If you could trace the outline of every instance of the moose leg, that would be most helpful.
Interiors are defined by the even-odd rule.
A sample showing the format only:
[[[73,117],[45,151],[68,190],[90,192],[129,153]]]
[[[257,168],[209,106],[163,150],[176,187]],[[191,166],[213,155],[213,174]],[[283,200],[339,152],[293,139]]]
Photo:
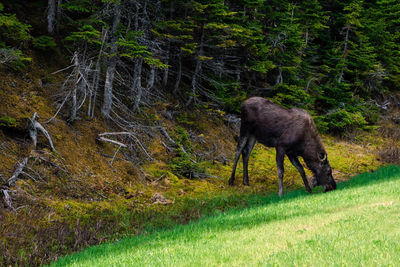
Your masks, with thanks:
[[[253,148],[256,142],[256,139],[253,135],[249,136],[248,140],[242,152],[243,166],[243,184],[245,185],[249,185],[248,172],[248,164],[250,155]]]
[[[241,135],[236,149],[235,154],[233,168],[231,176],[228,183],[232,186],[234,185],[235,175],[235,173],[237,165],[240,155],[246,144],[248,139],[248,135]]]
[[[284,193],[283,188],[283,184],[284,168],[284,164],[285,150],[281,147],[276,147],[276,156],[277,168],[279,183],[279,196],[283,196]]]
[[[296,156],[288,156],[293,166],[296,167],[296,168],[300,174],[302,178],[307,192],[309,193],[313,192],[312,191],[310,187],[304,170],[303,167]]]

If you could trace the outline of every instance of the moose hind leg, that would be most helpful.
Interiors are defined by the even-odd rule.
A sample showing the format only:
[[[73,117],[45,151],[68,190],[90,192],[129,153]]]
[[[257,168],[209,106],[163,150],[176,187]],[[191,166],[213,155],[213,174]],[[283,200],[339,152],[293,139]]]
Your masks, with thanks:
[[[276,156],[277,168],[279,187],[279,196],[283,196],[284,193],[283,186],[284,166],[284,162],[285,152],[283,148],[279,147],[277,147],[276,150]]]
[[[256,142],[256,138],[253,136],[249,136],[249,137],[245,146],[242,152],[243,168],[243,184],[245,185],[249,185],[248,172],[248,164],[251,152]]]
[[[247,135],[243,135],[242,137],[241,135],[235,152],[235,154],[234,161],[231,176],[228,183],[232,186],[234,185],[235,175],[235,173],[238,161],[240,157],[240,155],[246,144],[248,139],[248,137]]]
[[[297,169],[300,174],[302,178],[307,192],[309,193],[313,192],[312,191],[310,187],[304,170],[303,167],[299,161],[297,157],[288,155],[289,158],[293,166]]]

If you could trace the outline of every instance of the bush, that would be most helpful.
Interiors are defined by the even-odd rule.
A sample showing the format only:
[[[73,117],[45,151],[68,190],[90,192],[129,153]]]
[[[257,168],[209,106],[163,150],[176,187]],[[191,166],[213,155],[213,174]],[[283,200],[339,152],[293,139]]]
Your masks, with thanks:
[[[29,31],[30,25],[22,23],[17,19],[15,14],[4,14],[3,11],[4,7],[0,2],[0,41],[3,41],[9,45],[19,45],[21,41],[26,41],[30,39]]]
[[[293,106],[300,107],[305,107],[310,102],[311,98],[309,94],[301,87],[299,87],[295,85],[279,84],[279,85],[275,86],[274,90],[277,92],[273,99],[274,102],[283,106],[289,108]]]
[[[27,57],[24,56],[21,50],[20,50],[13,48],[6,47],[4,46],[0,43],[0,64],[4,64],[10,67],[15,70],[22,69],[24,68],[26,63],[31,61],[31,58]]]
[[[241,105],[243,101],[247,99],[247,95],[245,91],[241,89],[240,82],[233,80],[225,80],[214,77],[213,76],[214,80],[210,81],[210,87],[214,89],[212,89],[214,95],[221,103],[224,110],[228,113],[240,113],[241,109]]]
[[[182,147],[186,150],[186,154],[180,147],[176,149],[177,156],[170,161],[169,166],[170,169],[175,175],[191,179],[196,178],[200,178],[204,176],[205,169],[200,166],[197,162],[193,161],[190,157],[193,150],[193,145],[189,137],[189,133],[185,128],[178,126],[172,134],[171,132],[171,136],[174,140],[178,146]]]
[[[15,127],[17,126],[16,119],[12,118],[8,116],[3,116],[5,117],[0,117],[0,126],[11,127]]]
[[[26,63],[31,61],[31,58],[24,56],[21,50],[14,48],[14,46],[21,46],[21,43],[30,39],[29,31],[30,25],[22,23],[17,19],[15,14],[7,14],[3,13],[4,6],[0,2],[0,64],[4,64],[11,68],[15,70],[19,70],[24,68]]]
[[[53,38],[49,36],[41,36],[36,38],[35,38],[33,42],[33,47],[35,48],[43,51],[48,49],[49,48],[57,46]]]
[[[171,136],[178,145],[182,146],[187,150],[190,152],[191,152],[193,148],[191,140],[190,140],[188,131],[184,128],[180,126],[179,126],[175,128],[174,132],[171,133]]]
[[[175,175],[191,179],[203,177],[205,172],[205,168],[201,167],[197,162],[192,161],[187,153],[185,153],[179,149],[178,150],[179,156],[173,158],[169,164],[169,167],[171,170]]]
[[[324,116],[319,116],[314,119],[318,127],[320,132],[324,133],[325,132],[329,132],[341,135],[348,132],[358,129],[364,129],[368,123],[365,119],[363,115],[359,112],[352,113],[342,108],[340,108]]]

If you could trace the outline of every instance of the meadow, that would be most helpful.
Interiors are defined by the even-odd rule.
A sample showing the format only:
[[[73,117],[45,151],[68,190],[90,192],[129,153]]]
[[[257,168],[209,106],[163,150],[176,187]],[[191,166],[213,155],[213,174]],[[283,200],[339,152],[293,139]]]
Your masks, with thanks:
[[[379,169],[375,172],[370,172],[359,175],[348,181],[339,183],[336,191],[322,193],[321,189],[314,189],[313,194],[307,194],[304,190],[290,191],[280,198],[276,194],[264,195],[252,195],[253,203],[259,203],[247,208],[234,209],[224,212],[216,211],[213,215],[185,225],[177,225],[171,229],[152,231],[147,234],[123,239],[118,242],[91,247],[78,253],[61,258],[49,266],[272,266],[380,266],[397,266],[400,261],[400,166],[387,166]]]

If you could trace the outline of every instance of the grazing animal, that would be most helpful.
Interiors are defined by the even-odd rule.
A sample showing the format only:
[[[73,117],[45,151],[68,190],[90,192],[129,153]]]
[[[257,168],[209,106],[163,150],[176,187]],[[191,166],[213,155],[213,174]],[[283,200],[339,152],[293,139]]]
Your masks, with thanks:
[[[303,180],[307,192],[311,193],[311,189],[302,165],[298,159],[299,156],[303,158],[307,166],[315,176],[312,182],[312,186],[322,185],[325,192],[336,189],[336,184],[332,174],[331,167],[327,158],[327,154],[322,143],[316,127],[310,114],[306,110],[295,108],[287,109],[264,98],[260,97],[252,97],[242,103],[241,110],[241,119],[240,136],[235,153],[233,168],[229,183],[232,187],[234,183],[236,167],[241,153],[242,154],[243,164],[243,185],[249,185],[248,172],[248,163],[251,151],[257,141],[268,147],[275,147],[279,182],[279,196],[283,195],[284,158],[286,154],[289,159],[299,172]]]

